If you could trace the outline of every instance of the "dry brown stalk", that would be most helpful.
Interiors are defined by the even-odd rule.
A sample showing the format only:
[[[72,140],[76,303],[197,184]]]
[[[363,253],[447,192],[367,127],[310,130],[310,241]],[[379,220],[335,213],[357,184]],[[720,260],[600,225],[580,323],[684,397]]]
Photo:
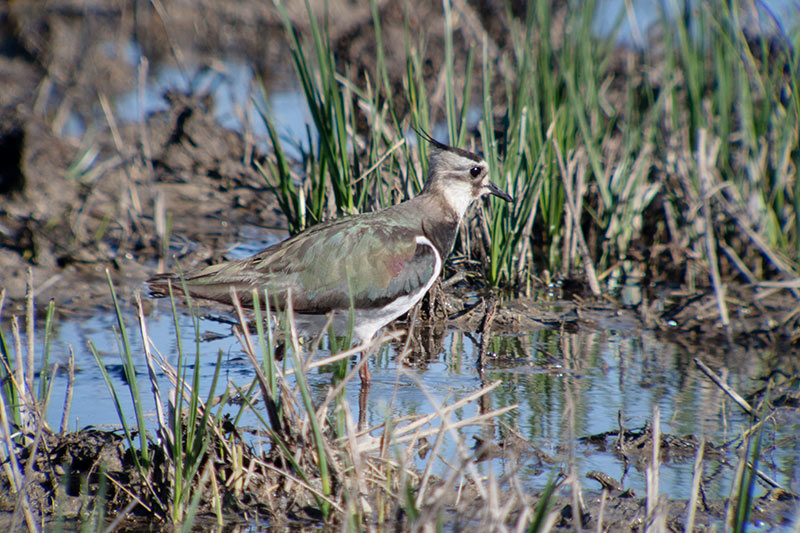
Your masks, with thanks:
[[[440,412],[435,412],[428,415],[421,416],[411,423],[401,427],[395,427],[393,434],[393,443],[400,442],[404,442],[408,439],[401,440],[397,437],[414,432],[419,428],[429,423],[441,414],[446,415],[468,404],[489,393],[501,384],[502,380],[498,380],[449,405],[441,407]],[[361,442],[360,444],[362,452],[377,450],[384,437],[371,437]],[[517,407],[514,403],[513,405],[499,409],[504,412]],[[368,433],[365,431],[361,431],[358,436],[363,436]],[[427,436],[434,433],[427,433]],[[413,375],[408,375],[413,378]]]
[[[565,191],[567,211],[569,215],[572,219],[579,250],[580,250],[586,274],[592,292],[596,297],[602,294],[592,258],[590,253],[577,216],[578,210],[575,195],[570,187],[568,177],[569,173],[565,165],[564,160],[557,142],[553,138],[552,143],[554,147]],[[548,133],[548,137],[551,137],[550,129],[554,128],[555,121],[549,126]]]
[[[75,376],[75,362],[74,351],[72,345],[68,345],[69,356],[68,357],[68,370],[66,391],[65,396],[65,400],[62,413],[62,417],[60,427],[60,433],[65,434],[68,429],[68,419],[74,390]]]
[[[699,178],[701,199],[701,208],[705,226],[705,242],[709,268],[721,322],[727,329],[731,323],[725,299],[725,289],[720,276],[716,242],[711,218],[710,197],[712,189],[712,177],[710,167],[716,159],[719,149],[720,141],[716,138],[710,147],[706,129],[700,129],[697,144],[697,169]]]
[[[141,296],[138,292],[135,297],[137,308],[137,316],[139,323],[142,340],[152,393],[153,393],[156,410],[159,432],[165,443],[172,448],[174,443],[173,436],[165,429],[168,427],[165,422],[157,376],[153,363],[153,357],[150,348],[150,338],[147,331],[147,327],[142,305]]]
[[[152,152],[146,122],[145,112],[146,108],[145,103],[145,91],[149,67],[149,62],[147,58],[142,56],[139,61],[137,72],[137,94],[139,114],[139,131],[140,141],[142,145],[142,155],[149,176],[152,177],[153,173]]]
[[[694,523],[703,471],[703,459],[705,443],[705,437],[701,437],[695,459],[693,472],[692,487],[690,499],[688,506],[686,522],[684,526],[684,531],[690,533],[694,528]]]
[[[26,293],[25,297],[26,301],[26,320],[27,354],[26,393],[27,400],[31,402],[31,408],[33,408],[33,401],[35,400],[34,389],[34,297],[33,276],[32,269],[28,267],[27,272]]]
[[[605,509],[608,495],[608,489],[604,488],[602,492],[601,497],[600,508],[598,514],[596,532],[598,533],[602,533],[603,529]]]
[[[646,471],[646,506],[647,514],[645,531],[659,533],[666,531],[666,511],[660,501],[660,418],[660,409],[656,406],[653,413],[652,446],[652,451],[651,460]]]

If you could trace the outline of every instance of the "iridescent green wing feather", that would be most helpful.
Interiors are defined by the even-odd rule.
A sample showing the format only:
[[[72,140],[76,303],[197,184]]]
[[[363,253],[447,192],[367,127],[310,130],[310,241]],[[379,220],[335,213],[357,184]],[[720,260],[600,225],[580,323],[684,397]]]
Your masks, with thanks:
[[[351,296],[355,308],[364,309],[381,307],[401,296],[417,293],[435,275],[436,257],[434,251],[428,246],[415,243],[415,232],[404,226],[385,221],[377,221],[366,218],[346,225],[329,227],[298,236],[273,254],[265,254],[261,270],[269,271],[267,287],[271,286],[284,299],[287,287],[293,287],[293,306],[299,311],[318,313],[331,309],[346,309],[350,307]]]
[[[185,277],[190,293],[194,296],[230,303],[230,288],[235,289],[241,301],[249,305],[253,289],[269,292],[271,301],[283,308],[290,288],[293,295],[293,305],[298,312],[323,313],[331,309],[348,309],[351,299],[356,308],[365,309],[381,307],[399,297],[416,293],[436,274],[436,254],[430,246],[416,244],[417,228],[385,217],[374,217],[367,215],[342,219],[318,226],[273,246],[250,258],[211,266],[187,273]]]

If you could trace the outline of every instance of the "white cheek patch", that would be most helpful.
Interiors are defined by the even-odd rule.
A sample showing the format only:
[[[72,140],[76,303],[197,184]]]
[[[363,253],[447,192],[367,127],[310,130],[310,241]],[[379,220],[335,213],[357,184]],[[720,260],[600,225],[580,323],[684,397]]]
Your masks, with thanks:
[[[474,199],[475,199],[473,185],[467,182],[454,180],[446,184],[444,197],[449,205],[458,215],[459,219],[463,217],[464,214]]]

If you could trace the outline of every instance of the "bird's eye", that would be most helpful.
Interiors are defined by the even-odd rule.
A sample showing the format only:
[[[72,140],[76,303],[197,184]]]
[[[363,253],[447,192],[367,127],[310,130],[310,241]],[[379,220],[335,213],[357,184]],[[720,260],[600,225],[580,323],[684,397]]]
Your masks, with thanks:
[[[471,168],[470,173],[473,177],[477,177],[480,175],[481,171],[481,167],[476,166]]]

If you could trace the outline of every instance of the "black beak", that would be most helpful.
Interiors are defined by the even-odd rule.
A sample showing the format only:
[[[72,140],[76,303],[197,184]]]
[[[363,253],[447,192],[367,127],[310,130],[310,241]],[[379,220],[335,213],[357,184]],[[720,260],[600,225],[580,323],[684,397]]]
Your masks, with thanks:
[[[493,182],[489,181],[484,187],[489,190],[489,193],[502,199],[508,202],[513,202],[513,198],[508,194],[502,190],[496,185]]]

